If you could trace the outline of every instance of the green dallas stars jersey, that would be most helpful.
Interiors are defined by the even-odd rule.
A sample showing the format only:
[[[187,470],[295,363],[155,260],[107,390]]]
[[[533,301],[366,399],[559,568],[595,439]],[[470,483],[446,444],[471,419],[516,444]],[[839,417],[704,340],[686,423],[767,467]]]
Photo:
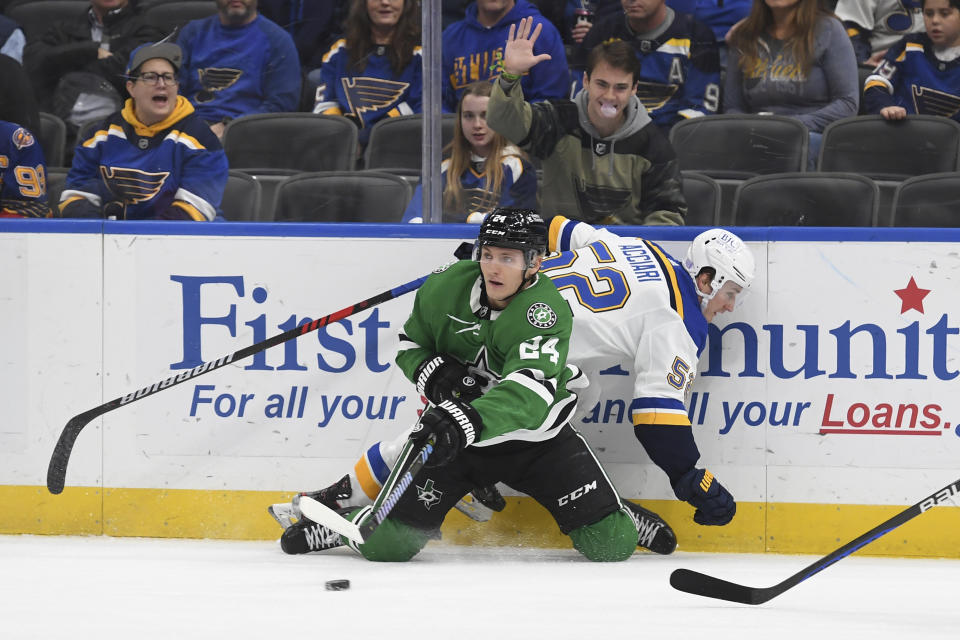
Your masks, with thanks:
[[[418,364],[437,353],[447,353],[490,380],[483,396],[470,404],[482,417],[484,428],[474,446],[487,446],[509,441],[543,441],[554,437],[576,409],[576,395],[567,390],[568,381],[574,387],[587,385],[578,368],[566,364],[572,321],[572,312],[549,278],[539,276],[534,284],[516,295],[503,311],[491,310],[481,303],[480,265],[472,261],[461,261],[434,272],[417,292],[412,313],[401,332],[397,363],[412,382]]]

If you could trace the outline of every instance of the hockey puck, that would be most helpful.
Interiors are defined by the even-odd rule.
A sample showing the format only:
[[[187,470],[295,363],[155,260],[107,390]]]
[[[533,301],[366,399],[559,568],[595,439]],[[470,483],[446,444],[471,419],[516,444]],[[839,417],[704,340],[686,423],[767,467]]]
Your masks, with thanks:
[[[330,580],[325,583],[325,589],[329,591],[339,591],[346,590],[350,588],[350,581],[345,579],[340,579],[336,580]]]

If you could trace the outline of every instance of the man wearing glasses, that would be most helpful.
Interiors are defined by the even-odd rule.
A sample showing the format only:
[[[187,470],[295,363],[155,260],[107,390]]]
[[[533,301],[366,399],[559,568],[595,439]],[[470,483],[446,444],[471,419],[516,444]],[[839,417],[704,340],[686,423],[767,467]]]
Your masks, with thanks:
[[[112,114],[86,139],[79,142],[60,202],[60,214],[64,217],[87,217],[117,219],[157,219],[211,221],[220,215],[219,209],[228,173],[228,163],[219,141],[204,121],[196,115],[190,102],[178,94],[178,76],[182,59],[181,47],[169,42],[142,45],[132,53],[127,69],[126,89],[130,96],[121,111]]]

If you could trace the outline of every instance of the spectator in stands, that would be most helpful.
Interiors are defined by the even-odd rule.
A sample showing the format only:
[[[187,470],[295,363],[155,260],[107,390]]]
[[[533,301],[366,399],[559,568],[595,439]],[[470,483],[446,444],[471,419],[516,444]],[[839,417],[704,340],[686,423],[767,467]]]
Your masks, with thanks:
[[[570,45],[579,45],[593,24],[615,15],[622,15],[621,0],[567,0],[560,2],[553,0],[530,0],[535,4],[542,15],[553,23],[561,33],[564,43]]]
[[[692,12],[695,18],[712,29],[718,44],[721,68],[726,70],[728,55],[728,45],[729,35],[733,26],[748,16],[754,0],[683,0],[683,2],[692,1],[693,7]],[[680,0],[668,0],[668,4],[679,12],[687,12],[688,8],[679,8]]]
[[[91,0],[89,11],[78,19],[69,19],[53,24],[39,40],[27,44],[24,53],[24,65],[34,85],[34,91],[41,110],[54,113],[78,127],[83,121],[103,117],[114,109],[124,90],[124,66],[131,53],[138,45],[162,39],[164,35],[158,28],[145,23],[134,0]],[[102,95],[101,111],[92,113],[88,106],[92,92]],[[77,72],[87,72],[95,75],[92,80],[106,80],[110,86],[101,88],[92,86],[91,77]],[[84,105],[76,104],[81,91],[86,93]]]
[[[211,221],[217,217],[228,174],[228,162],[218,140],[209,127],[195,112],[189,101],[177,92],[182,53],[179,46],[169,41],[141,46],[133,52],[128,67],[126,89],[130,95],[123,109],[107,118],[94,134],[77,147],[60,201],[60,214],[64,217],[104,218],[134,220],[182,220]]]
[[[535,170],[520,150],[505,138],[488,127],[486,117],[492,84],[486,80],[467,85],[462,93],[458,106],[453,139],[444,150],[448,157],[443,161],[441,176],[443,187],[443,222],[479,223],[496,207],[514,207],[524,209],[537,209],[537,182]],[[422,191],[419,185],[404,215],[403,222],[423,222]]]
[[[960,0],[923,0],[923,13],[926,32],[907,35],[890,48],[874,73],[867,78],[863,97],[867,113],[878,113],[888,120],[903,120],[910,114],[938,115],[960,121]]]
[[[824,128],[833,121],[857,114],[860,94],[856,62],[852,45],[841,24],[815,0],[755,0],[749,16],[734,29],[730,39],[730,58],[725,78],[724,111],[728,113],[768,113],[795,117],[810,129],[809,169],[814,168]]]
[[[39,111],[36,102],[30,80],[22,66],[14,59],[4,55],[0,55],[0,119],[18,124],[24,127],[29,131],[38,131],[40,127]]]
[[[594,25],[583,40],[580,48],[585,54],[601,43],[619,39],[631,45],[640,63],[638,96],[653,120],[666,134],[676,121],[716,113],[719,107],[720,95],[720,73],[718,47],[712,31],[688,13],[677,13],[662,0],[622,0],[623,14],[606,19]]]
[[[464,19],[466,12],[466,8],[470,0],[441,0],[441,12],[442,28],[445,29],[453,23]]]
[[[23,52],[26,42],[25,36],[22,30],[17,23],[4,15],[0,15],[0,54],[8,56],[16,60],[21,64],[23,61]]]
[[[299,55],[301,69],[312,69],[320,67],[323,55],[329,48],[343,33],[343,22],[346,16],[349,0],[258,0],[258,12],[287,31],[293,39]]]
[[[542,34],[534,53],[543,57],[544,62],[520,80],[524,94],[528,100],[535,102],[569,95],[569,72],[561,36],[553,24],[545,20],[528,0],[478,0],[467,8],[467,17],[444,30],[442,37],[442,55],[443,111],[454,113],[461,93],[468,84],[481,80],[494,80],[501,71],[504,46],[511,26],[525,17],[541,27]]]
[[[181,77],[181,92],[194,106],[198,115],[208,122],[218,137],[222,137],[226,123],[237,117],[249,114],[296,111],[299,103],[301,82],[299,59],[293,39],[281,27],[259,14],[257,0],[216,0],[218,13],[206,18],[191,21],[183,28],[178,41],[184,55]]]
[[[359,143],[364,146],[368,140],[372,126],[382,118],[421,113],[422,71],[420,39],[420,14],[417,0],[352,0],[345,27],[346,37],[337,41],[324,57],[319,73],[311,72],[311,80],[317,80],[315,113],[344,115],[356,122],[359,128]]]
[[[853,44],[857,62],[862,65],[872,68],[878,65],[889,47],[905,35],[923,31],[922,0],[837,0],[835,14],[842,22]]]
[[[573,100],[559,100],[536,104],[525,103],[519,77],[546,57],[535,53],[534,43],[540,31],[540,25],[533,29],[533,18],[525,18],[511,31],[504,51],[503,70],[493,89],[488,107],[489,126],[543,161],[542,210],[548,213],[599,224],[642,224],[683,225],[687,209],[681,188],[681,177],[675,153],[666,137],[652,121],[636,94],[639,74],[639,63],[632,47],[621,41],[600,44],[589,54],[583,88]]]
[[[18,124],[0,120],[0,218],[42,218],[51,217],[52,211],[47,201],[46,170],[43,152],[40,143],[30,131]]]

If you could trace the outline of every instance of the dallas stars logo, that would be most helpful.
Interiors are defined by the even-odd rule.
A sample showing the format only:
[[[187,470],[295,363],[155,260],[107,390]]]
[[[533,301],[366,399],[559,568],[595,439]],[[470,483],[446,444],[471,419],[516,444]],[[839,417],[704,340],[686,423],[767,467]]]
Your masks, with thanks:
[[[527,311],[526,316],[530,324],[538,328],[544,329],[552,327],[557,321],[557,316],[550,306],[542,302],[538,302],[531,305]]]
[[[416,498],[421,502],[428,511],[433,506],[441,501],[443,494],[444,493],[434,488],[434,481],[431,479],[427,479],[423,486],[417,485],[418,497]]]

